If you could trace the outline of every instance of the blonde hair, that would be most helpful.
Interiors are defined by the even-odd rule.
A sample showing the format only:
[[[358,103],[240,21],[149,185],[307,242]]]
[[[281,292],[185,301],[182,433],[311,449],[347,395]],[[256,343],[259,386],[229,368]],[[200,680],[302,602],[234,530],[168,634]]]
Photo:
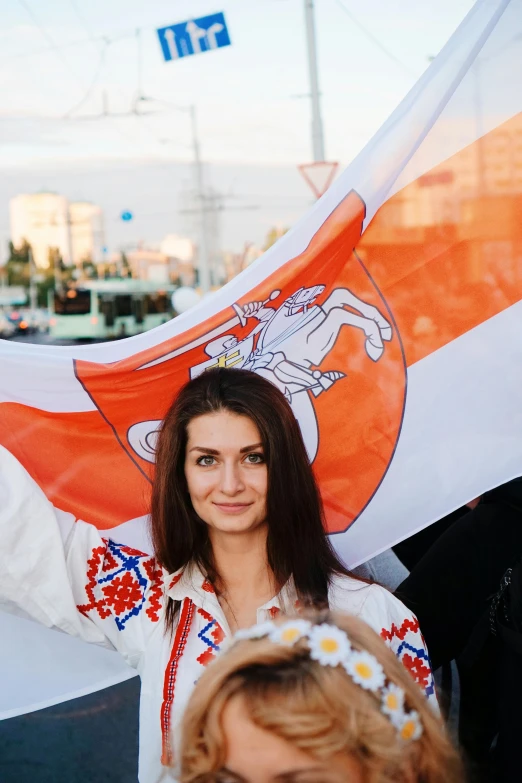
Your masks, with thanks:
[[[405,669],[374,631],[358,619],[324,611],[305,615],[315,624],[327,622],[343,630],[353,647],[371,653],[382,666],[387,680],[403,689],[407,708],[417,711],[424,729],[418,739],[407,744],[400,740],[396,729],[382,711],[378,697],[355,683],[342,667],[323,666],[311,658],[305,646],[299,642],[291,647],[275,643],[268,638],[238,641],[209,666],[198,682],[187,707],[182,725],[181,783],[212,782],[225,764],[226,744],[221,719],[224,708],[232,697],[240,696],[253,723],[287,741],[324,763],[337,754],[344,753],[359,761],[364,783],[418,782],[427,783],[454,783],[465,780],[460,759],[447,736],[441,721],[429,705],[424,694]]]

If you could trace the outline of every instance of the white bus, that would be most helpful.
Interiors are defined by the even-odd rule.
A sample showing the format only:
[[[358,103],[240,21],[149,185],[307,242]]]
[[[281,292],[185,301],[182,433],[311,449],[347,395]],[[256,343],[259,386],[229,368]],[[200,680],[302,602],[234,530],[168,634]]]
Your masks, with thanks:
[[[49,308],[50,312],[49,329],[50,336],[56,339],[76,340],[81,339],[86,340],[90,339],[101,340],[130,336],[146,331],[164,323],[174,316],[170,298],[176,286],[136,280],[100,280],[80,283],[73,287],[49,292]]]

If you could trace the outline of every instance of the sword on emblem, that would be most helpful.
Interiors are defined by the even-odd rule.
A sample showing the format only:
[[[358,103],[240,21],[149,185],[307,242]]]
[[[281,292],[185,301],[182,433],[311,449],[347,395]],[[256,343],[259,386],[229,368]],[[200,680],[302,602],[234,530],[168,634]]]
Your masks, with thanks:
[[[231,305],[239,319],[241,326],[245,326],[247,322],[248,315],[242,307],[235,303]],[[257,309],[260,309],[266,305],[271,301],[277,298],[281,293],[281,291],[276,289],[270,295],[267,299],[259,303],[260,307]]]

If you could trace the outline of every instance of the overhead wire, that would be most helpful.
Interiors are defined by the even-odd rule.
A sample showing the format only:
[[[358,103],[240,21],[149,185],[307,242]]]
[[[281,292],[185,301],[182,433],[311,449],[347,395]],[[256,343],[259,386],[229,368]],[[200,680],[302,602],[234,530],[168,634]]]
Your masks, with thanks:
[[[50,49],[52,49],[66,67],[68,73],[83,89],[84,85],[71,68],[70,62],[64,57],[63,53],[44,27],[26,0],[17,0],[31,18],[39,30],[41,34],[50,45]]]
[[[402,61],[381,42],[353,13],[345,4],[342,0],[335,0],[336,3],[350,19],[355,26],[384,53],[387,57],[393,61],[411,76],[415,77],[419,76],[407,65]]]
[[[111,43],[131,38],[135,36],[135,29],[132,32],[122,33],[118,35],[113,35],[109,37],[103,35],[70,41],[60,45],[50,46],[33,49],[28,51],[0,57],[0,66],[13,60],[24,59],[34,56],[47,53],[56,49],[61,50],[72,48],[76,49],[80,46],[90,43],[94,41],[101,42],[108,40]]]
[[[18,1],[30,16],[49,46],[41,49],[0,58],[0,65],[8,60],[48,51],[53,51],[67,67],[68,73],[71,74],[71,67],[69,62],[63,54],[62,49],[87,43],[96,44],[100,51],[100,58],[93,77],[81,99],[63,115],[62,119],[74,119],[73,115],[77,113],[89,98],[100,77],[104,66],[107,49],[110,44],[117,40],[136,37],[137,49],[137,93],[133,111],[127,113],[143,117],[138,110],[139,100],[146,100],[148,96],[144,96],[142,90],[142,84],[143,62],[141,28],[134,28],[133,32],[123,33],[117,36],[97,36],[94,30],[80,9],[76,0],[69,0],[69,4],[88,35],[87,39],[58,45],[48,33],[26,0]],[[390,59],[412,76],[416,75],[413,71],[382,43],[351,11],[342,0],[334,0],[339,7],[362,33]],[[185,110],[189,107],[177,105],[173,102],[159,99],[153,99],[159,103],[172,109]],[[99,115],[89,117],[84,119],[117,119],[117,116],[104,111]],[[128,140],[132,138],[129,134],[123,133],[121,128],[117,127],[117,123],[111,123],[120,135]],[[77,82],[81,82],[76,75],[72,74]],[[82,83],[82,89],[86,85]]]
[[[79,8],[76,0],[69,0],[69,4],[72,8],[80,22],[86,31],[88,35],[90,40],[97,45],[98,39],[95,35],[94,31],[90,24],[87,20],[83,13]]]
[[[92,80],[82,98],[62,116],[65,120],[71,117],[85,104],[91,95],[98,81],[103,69],[105,62],[105,57],[109,42],[106,40],[100,52],[100,58]]]

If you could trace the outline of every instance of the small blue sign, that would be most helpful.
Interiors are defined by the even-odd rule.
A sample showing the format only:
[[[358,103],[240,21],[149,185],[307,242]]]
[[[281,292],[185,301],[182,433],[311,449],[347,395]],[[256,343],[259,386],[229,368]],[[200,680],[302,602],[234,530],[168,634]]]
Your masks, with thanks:
[[[231,43],[223,12],[191,20],[157,30],[165,61],[174,60],[231,45]]]
[[[132,212],[128,211],[123,211],[121,214],[121,220],[127,222],[132,220],[133,216]]]

